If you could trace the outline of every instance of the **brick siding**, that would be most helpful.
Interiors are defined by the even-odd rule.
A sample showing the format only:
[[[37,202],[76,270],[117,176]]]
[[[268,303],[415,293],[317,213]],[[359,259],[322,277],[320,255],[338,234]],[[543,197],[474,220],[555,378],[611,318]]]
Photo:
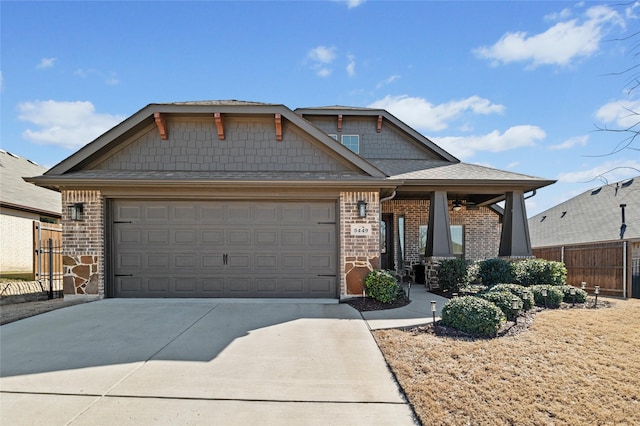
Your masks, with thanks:
[[[104,201],[100,191],[68,190],[62,192],[62,231],[63,235],[64,295],[98,295],[104,297],[104,210]],[[84,207],[83,213],[84,217],[82,221],[72,221],[69,216],[69,206],[78,203],[83,203]]]
[[[449,208],[451,225],[464,225],[464,258],[470,260],[481,260],[498,256],[498,252],[500,241],[501,227],[499,215],[487,207],[481,207],[476,210],[468,210],[464,208],[456,213]],[[382,203],[382,212],[394,214],[394,230],[395,240],[394,245],[398,245],[397,217],[402,214],[405,218],[405,262],[419,262],[424,253],[419,253],[419,225],[428,225],[429,211],[429,200],[391,200]],[[398,253],[397,247],[394,247],[394,253]]]

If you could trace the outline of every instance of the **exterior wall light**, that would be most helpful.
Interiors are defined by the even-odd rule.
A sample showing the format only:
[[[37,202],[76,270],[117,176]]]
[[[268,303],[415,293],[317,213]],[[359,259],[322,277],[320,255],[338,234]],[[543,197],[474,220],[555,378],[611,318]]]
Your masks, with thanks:
[[[84,204],[82,203],[76,203],[69,206],[69,216],[71,220],[76,221],[82,221],[84,218]]]
[[[452,205],[452,210],[456,212],[460,211],[462,208],[462,203],[456,198]]]
[[[358,212],[358,216],[361,218],[362,218],[366,217],[367,211],[367,205],[368,203],[363,200],[359,200],[357,203]]]

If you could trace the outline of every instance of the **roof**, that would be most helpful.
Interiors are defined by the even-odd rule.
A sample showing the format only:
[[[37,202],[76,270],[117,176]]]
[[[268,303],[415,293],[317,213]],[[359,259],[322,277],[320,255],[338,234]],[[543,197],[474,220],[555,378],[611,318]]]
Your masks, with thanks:
[[[585,192],[575,197],[534,216],[528,220],[532,247],[540,247],[621,240],[622,210],[621,205],[625,204],[625,227],[622,240],[640,239],[640,176],[632,179],[602,186]]]
[[[0,204],[4,207],[30,211],[55,216],[61,216],[61,197],[60,193],[33,185],[24,181],[22,177],[25,177],[43,174],[47,169],[29,160],[20,157],[0,149]]]

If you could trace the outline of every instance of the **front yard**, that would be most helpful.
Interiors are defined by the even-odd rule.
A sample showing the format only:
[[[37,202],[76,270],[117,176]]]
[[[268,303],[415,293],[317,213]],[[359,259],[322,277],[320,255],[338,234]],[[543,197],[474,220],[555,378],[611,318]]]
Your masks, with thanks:
[[[382,351],[412,405],[424,425],[498,425],[507,424],[530,425],[635,425],[640,424],[640,300],[632,299],[627,301],[610,299],[612,307],[600,309],[566,309],[546,310],[537,314],[529,330],[517,335],[491,339],[464,340],[416,331],[382,330],[373,332]]]

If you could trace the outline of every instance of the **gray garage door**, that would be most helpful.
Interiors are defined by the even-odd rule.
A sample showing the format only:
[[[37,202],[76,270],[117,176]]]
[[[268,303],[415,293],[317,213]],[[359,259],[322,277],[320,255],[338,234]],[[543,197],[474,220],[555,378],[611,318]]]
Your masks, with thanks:
[[[337,298],[337,275],[336,210],[334,202],[270,202],[152,201],[114,200],[112,204],[113,297],[262,297]]]

